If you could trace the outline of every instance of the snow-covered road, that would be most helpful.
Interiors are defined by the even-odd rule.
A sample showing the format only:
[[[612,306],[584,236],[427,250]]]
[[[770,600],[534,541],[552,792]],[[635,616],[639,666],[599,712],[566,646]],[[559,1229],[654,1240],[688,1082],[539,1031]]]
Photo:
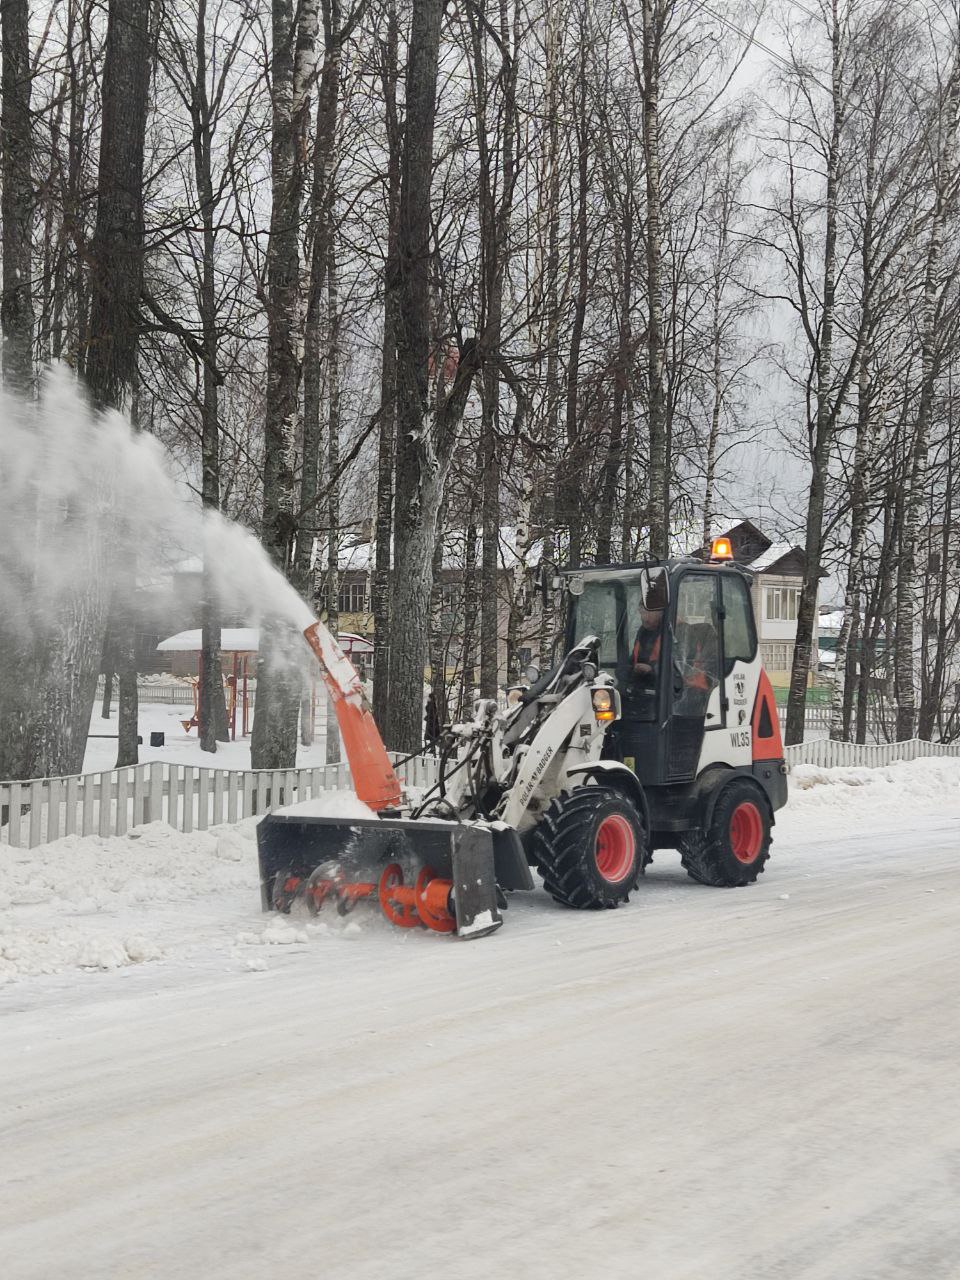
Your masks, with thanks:
[[[148,892],[123,907],[165,958],[101,973],[69,968],[0,985],[0,1255],[4,1279],[351,1277],[685,1280],[953,1280],[960,1275],[960,1065],[958,873],[960,869],[960,768],[944,766],[931,788],[872,796],[827,786],[800,793],[782,817],[769,870],[750,890],[718,891],[694,886],[664,852],[629,907],[609,914],[568,913],[538,894],[514,896],[504,930],[474,944],[392,931],[371,919],[348,930],[282,924],[295,940],[271,946],[246,885],[225,875],[220,892],[164,904]]]

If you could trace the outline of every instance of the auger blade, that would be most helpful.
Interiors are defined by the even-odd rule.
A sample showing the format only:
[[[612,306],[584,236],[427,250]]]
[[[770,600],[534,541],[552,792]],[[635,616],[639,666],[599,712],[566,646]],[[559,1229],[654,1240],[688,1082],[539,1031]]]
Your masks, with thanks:
[[[386,867],[398,863],[406,883],[413,885],[423,867],[429,867],[435,876],[452,882],[451,906],[456,922],[455,935],[465,938],[478,937],[494,932],[502,923],[497,894],[498,881],[505,888],[532,888],[532,879],[515,832],[482,824],[395,818],[345,819],[268,813],[258,825],[257,832],[263,910],[275,910],[275,884],[278,871],[307,882],[324,863],[337,864],[345,881],[377,883]]]

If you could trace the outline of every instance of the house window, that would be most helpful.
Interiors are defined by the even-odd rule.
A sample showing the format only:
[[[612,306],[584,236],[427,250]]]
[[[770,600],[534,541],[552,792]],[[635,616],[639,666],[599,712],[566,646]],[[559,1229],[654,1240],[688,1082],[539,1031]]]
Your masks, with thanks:
[[[361,613],[365,611],[365,582],[359,582],[343,583],[340,588],[338,598],[338,610],[342,613]]]
[[[790,670],[792,666],[792,645],[785,643],[765,643],[761,645],[761,656],[764,667],[770,671],[779,672],[785,672]]]
[[[765,615],[768,620],[787,621],[796,621],[798,608],[799,594],[799,588],[779,587],[766,587],[766,608]]]

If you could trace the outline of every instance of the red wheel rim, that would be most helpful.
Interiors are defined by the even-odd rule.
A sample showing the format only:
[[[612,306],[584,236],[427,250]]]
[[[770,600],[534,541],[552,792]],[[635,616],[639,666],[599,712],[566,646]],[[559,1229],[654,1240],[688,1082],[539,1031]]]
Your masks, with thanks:
[[[747,864],[752,863],[760,854],[764,837],[763,821],[758,807],[751,802],[744,802],[737,806],[730,818],[730,840],[732,852],[738,861]]]
[[[613,814],[604,819],[597,830],[595,853],[596,866],[601,876],[609,883],[617,883],[629,877],[635,863],[636,837],[633,826],[623,815]]]

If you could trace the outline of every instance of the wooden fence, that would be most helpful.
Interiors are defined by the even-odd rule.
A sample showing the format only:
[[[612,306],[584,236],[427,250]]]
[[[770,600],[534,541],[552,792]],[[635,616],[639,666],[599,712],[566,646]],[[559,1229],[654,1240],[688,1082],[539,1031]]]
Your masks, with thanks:
[[[107,836],[124,835],[130,828],[151,821],[163,821],[184,833],[264,813],[269,809],[319,797],[326,792],[350,787],[350,773],[345,763],[284,771],[237,771],[155,762],[127,768],[63,778],[0,783],[0,845],[30,848],[70,834]],[[960,743],[945,745],[915,739],[899,743],[857,745],[823,739],[785,748],[785,756],[790,766],[803,763],[823,767],[846,766],[879,767],[898,761],[930,756],[960,757]],[[427,755],[398,768],[401,778],[411,786],[426,787],[436,782],[437,760]]]
[[[189,832],[263,813],[269,809],[316,798],[328,791],[349,788],[350,776],[346,763],[283,771],[233,771],[155,762],[110,771],[60,778],[0,783],[0,844],[29,848],[70,834],[110,836],[125,834],[129,827],[160,820],[181,831]],[[420,757],[398,768],[399,776],[409,785],[425,787],[435,782],[437,762],[433,757]]]

